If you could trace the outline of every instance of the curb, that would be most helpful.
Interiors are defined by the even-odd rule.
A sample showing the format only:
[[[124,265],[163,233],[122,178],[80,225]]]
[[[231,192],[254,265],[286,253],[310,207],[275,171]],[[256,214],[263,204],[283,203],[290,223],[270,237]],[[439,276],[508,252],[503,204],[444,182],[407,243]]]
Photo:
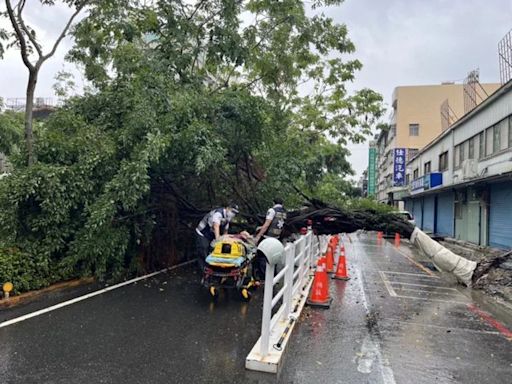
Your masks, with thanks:
[[[280,319],[270,333],[270,343],[271,347],[268,354],[264,357],[261,356],[260,351],[261,336],[258,340],[247,357],[245,367],[250,370],[272,373],[277,373],[282,365],[284,355],[286,351],[286,347],[299,317],[304,307],[313,281],[311,277],[302,291],[299,297],[294,299],[292,303],[292,307],[298,306],[296,312],[292,314],[295,321],[290,321],[290,319]],[[280,349],[277,349],[275,346],[280,340],[283,335]],[[287,326],[289,328],[286,334],[285,333]]]
[[[45,294],[64,289],[76,287],[92,283],[96,280],[93,276],[84,278],[72,280],[56,283],[44,288],[38,290],[26,292],[18,295],[12,296],[7,299],[0,299],[0,308],[10,308],[23,303],[29,302],[36,299],[41,296]]]

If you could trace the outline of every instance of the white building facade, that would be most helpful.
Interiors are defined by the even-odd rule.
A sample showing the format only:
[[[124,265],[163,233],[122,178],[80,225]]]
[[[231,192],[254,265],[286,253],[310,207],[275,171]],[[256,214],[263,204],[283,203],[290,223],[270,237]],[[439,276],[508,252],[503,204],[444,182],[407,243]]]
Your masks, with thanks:
[[[463,117],[421,150],[408,163],[406,177],[411,194],[405,200],[406,209],[412,212],[419,227],[428,232],[467,241],[478,245],[502,248],[512,248],[512,82],[508,82],[474,109]]]

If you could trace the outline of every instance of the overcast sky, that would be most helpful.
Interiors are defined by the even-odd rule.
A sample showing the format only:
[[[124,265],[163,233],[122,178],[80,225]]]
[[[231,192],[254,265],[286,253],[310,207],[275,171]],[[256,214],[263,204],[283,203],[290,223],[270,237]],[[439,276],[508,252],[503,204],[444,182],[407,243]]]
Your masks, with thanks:
[[[337,21],[348,24],[349,33],[356,46],[356,57],[362,61],[364,68],[357,75],[352,89],[368,87],[382,93],[388,104],[393,88],[400,85],[436,84],[446,81],[461,81],[471,69],[480,68],[480,82],[499,82],[497,50],[498,41],[512,28],[512,0],[347,0],[339,7],[331,7],[326,12]],[[0,64],[0,97],[23,97],[27,76],[26,70],[22,65],[18,52],[11,50]],[[42,40],[53,40],[64,21],[67,14],[64,8],[55,8],[50,12],[38,9],[36,0],[28,0],[27,16],[31,25],[36,25]],[[43,66],[36,93],[39,97],[52,97],[55,74],[61,69],[73,70],[73,66],[64,62],[64,55],[71,45],[69,39],[60,48],[55,56]],[[350,145],[352,163],[358,177],[367,166],[367,145]],[[84,81],[77,75],[76,82],[80,86]]]

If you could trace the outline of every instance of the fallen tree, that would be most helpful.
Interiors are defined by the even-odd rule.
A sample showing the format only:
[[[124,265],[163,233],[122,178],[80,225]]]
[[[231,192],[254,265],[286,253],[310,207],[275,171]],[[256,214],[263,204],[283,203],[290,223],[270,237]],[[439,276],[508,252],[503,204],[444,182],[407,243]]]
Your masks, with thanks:
[[[286,234],[298,233],[301,228],[310,225],[316,233],[321,234],[351,233],[359,230],[380,231],[387,233],[399,233],[402,237],[406,238],[426,255],[431,258],[436,268],[442,271],[452,273],[459,282],[467,286],[472,286],[493,269],[497,268],[510,256],[511,251],[491,261],[485,259],[478,263],[457,255],[436,241],[431,238],[417,227],[403,219],[394,212],[380,211],[373,209],[360,209],[338,208],[329,206],[319,200],[309,199],[309,206],[297,211],[290,212],[285,227]]]

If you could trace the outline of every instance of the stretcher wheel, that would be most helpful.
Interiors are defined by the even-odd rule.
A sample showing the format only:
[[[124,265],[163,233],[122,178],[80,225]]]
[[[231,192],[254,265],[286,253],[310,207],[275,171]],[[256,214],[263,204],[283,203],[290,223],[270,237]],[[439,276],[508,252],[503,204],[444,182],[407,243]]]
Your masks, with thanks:
[[[216,300],[218,298],[219,294],[218,289],[217,291],[216,287],[212,286],[209,288],[209,292],[213,300]]]
[[[244,288],[240,291],[241,297],[245,302],[251,301],[252,295],[250,291],[246,288]]]

